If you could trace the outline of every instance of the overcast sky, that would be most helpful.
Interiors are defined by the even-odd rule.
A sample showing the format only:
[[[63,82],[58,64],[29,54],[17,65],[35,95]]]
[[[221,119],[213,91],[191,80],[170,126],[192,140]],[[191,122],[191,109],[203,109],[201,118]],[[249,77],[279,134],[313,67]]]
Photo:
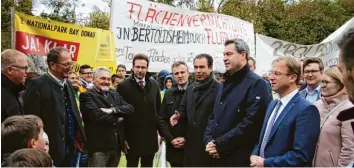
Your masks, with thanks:
[[[98,6],[101,10],[109,11],[108,5],[101,0],[81,0],[81,4],[82,3],[86,5],[83,7],[81,7],[81,6],[76,9],[76,13],[79,14],[83,14],[83,16],[89,16],[87,15],[91,12],[94,5]],[[39,16],[42,11],[49,12],[45,5],[41,4],[40,0],[33,0],[34,2],[34,4],[32,12],[34,15]]]

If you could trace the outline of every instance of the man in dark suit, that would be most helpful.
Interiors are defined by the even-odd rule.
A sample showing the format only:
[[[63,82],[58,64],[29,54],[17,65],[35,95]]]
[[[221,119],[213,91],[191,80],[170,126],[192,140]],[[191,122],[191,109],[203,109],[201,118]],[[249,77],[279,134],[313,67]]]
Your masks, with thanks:
[[[1,123],[8,117],[15,115],[22,115],[23,113],[22,105],[19,99],[19,93],[24,90],[24,86],[27,75],[28,64],[27,61],[27,56],[20,52],[16,50],[10,49],[6,49],[1,54],[1,111]]]
[[[86,140],[82,123],[83,123],[80,114],[74,95],[73,88],[70,81],[68,80],[69,74],[72,71],[73,63],[71,55],[65,48],[59,47],[53,49],[48,53],[47,60],[49,71],[45,75],[31,80],[27,89],[24,95],[24,110],[25,114],[33,114],[39,116],[45,125],[44,130],[48,135],[50,143],[50,149],[49,153],[53,160],[56,167],[60,166],[71,167],[77,165],[79,157],[78,151],[82,152],[83,145]]]
[[[109,89],[110,83],[110,70],[105,67],[97,67],[93,73],[93,88],[80,95],[80,107],[85,125],[85,128],[87,140],[87,147],[89,154],[89,158],[88,167],[116,167],[118,166],[121,154],[120,144],[125,143],[119,141],[119,136],[117,132],[118,118],[127,116],[134,111],[133,107],[122,99],[118,93]]]
[[[149,60],[148,56],[141,54],[136,54],[133,59],[133,73],[131,78],[125,80],[118,84],[117,90],[126,102],[130,104],[134,107],[134,113],[126,118],[124,121],[125,133],[126,140],[129,147],[126,155],[127,163],[127,167],[137,167],[139,163],[139,159],[141,159],[141,167],[152,167],[154,155],[158,149],[158,140],[157,136],[158,124],[158,113],[160,109],[161,101],[159,85],[148,73]]]
[[[185,137],[184,139],[186,133],[187,125],[186,121],[182,119],[178,124],[173,127],[170,124],[170,118],[175,112],[178,108],[187,88],[189,83],[188,80],[189,76],[188,67],[186,63],[181,61],[179,61],[172,64],[172,71],[173,77],[177,84],[177,86],[175,86],[171,89],[166,90],[164,95],[160,112],[159,122],[161,122],[165,126],[161,129],[162,135],[166,141],[166,157],[172,167],[183,167],[184,151]]]
[[[194,59],[194,70],[196,81],[190,85],[187,89],[185,94],[181,102],[179,109],[171,118],[171,124],[174,125],[178,123],[182,119],[186,119],[188,123],[187,133],[185,137],[186,141],[185,146],[184,162],[183,166],[188,167],[211,167],[213,159],[205,150],[205,146],[203,142],[204,135],[207,124],[208,119],[213,109],[217,91],[220,88],[221,84],[215,81],[213,75],[212,76],[213,59],[210,55],[206,54],[198,54]]]
[[[338,67],[342,73],[343,75],[344,84],[349,94],[349,98],[352,103],[354,103],[354,72],[353,74],[354,68],[354,28],[348,30],[339,42],[338,45],[340,49],[340,54]],[[337,118],[338,120],[343,121],[354,119],[354,108],[350,108],[340,113]],[[353,134],[354,132],[354,122],[351,123],[353,130]]]
[[[251,71],[247,62],[249,55],[249,49],[247,43],[241,39],[236,39],[234,40],[229,40],[225,43],[224,56],[224,60],[226,71],[225,76],[224,74],[225,81],[222,86],[222,89],[218,90],[214,107],[213,112],[208,122],[208,125],[206,129],[204,143],[206,146],[206,151],[215,158],[213,166],[240,167],[250,166],[249,157],[257,140],[264,118],[267,106],[270,101],[270,96],[265,81],[259,76]]]
[[[252,168],[253,167],[288,167],[292,166],[297,167],[302,167],[311,166],[320,130],[320,117],[318,109],[304,98],[298,93],[297,85],[300,79],[301,67],[298,61],[292,57],[279,57],[273,61],[272,70],[272,74],[270,78],[273,90],[279,94],[279,99],[273,100],[269,105],[267,109],[266,115],[260,135],[258,143],[255,147],[250,158]]]

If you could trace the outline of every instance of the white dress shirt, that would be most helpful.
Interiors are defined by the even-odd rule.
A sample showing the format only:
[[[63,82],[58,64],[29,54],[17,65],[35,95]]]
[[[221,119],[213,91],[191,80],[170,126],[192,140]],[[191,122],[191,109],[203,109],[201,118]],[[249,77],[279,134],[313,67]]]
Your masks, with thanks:
[[[63,88],[65,84],[66,83],[66,79],[65,79],[62,81],[60,80],[50,73],[50,71],[48,71],[48,73],[54,80],[58,82],[58,84],[62,86]]]
[[[141,80],[137,78],[134,76],[135,79],[138,84],[140,85],[140,83],[138,82],[143,81],[143,85],[145,86],[146,85],[145,78],[144,78]]]

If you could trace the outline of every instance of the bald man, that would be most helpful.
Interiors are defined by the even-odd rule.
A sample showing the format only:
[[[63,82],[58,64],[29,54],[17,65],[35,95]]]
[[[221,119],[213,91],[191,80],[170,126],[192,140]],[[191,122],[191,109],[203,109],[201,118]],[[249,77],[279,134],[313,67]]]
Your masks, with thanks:
[[[27,56],[21,52],[11,49],[6,49],[1,54],[1,100],[2,98],[1,105],[1,123],[8,117],[15,115],[22,115],[23,113],[22,106],[19,100],[19,93],[24,89],[24,85],[27,75],[28,64],[27,60]]]

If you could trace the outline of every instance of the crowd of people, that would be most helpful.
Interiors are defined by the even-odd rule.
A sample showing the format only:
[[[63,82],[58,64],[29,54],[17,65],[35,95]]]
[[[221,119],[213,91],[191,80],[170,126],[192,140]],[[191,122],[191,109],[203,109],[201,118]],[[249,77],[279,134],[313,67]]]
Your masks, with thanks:
[[[47,55],[48,72],[42,75],[30,74],[28,70],[27,56],[19,51],[8,49],[1,53],[1,88],[1,114],[2,166],[17,167],[117,167],[123,152],[127,161],[127,167],[152,167],[155,154],[159,150],[160,138],[166,143],[166,158],[172,167],[286,167],[290,166],[303,167],[337,167],[354,166],[354,29],[350,29],[338,43],[340,50],[339,65],[325,68],[321,59],[312,57],[300,61],[292,57],[276,57],[268,74],[260,76],[253,72],[256,68],[256,62],[249,54],[249,48],[246,42],[240,39],[229,40],[225,42],[223,62],[227,71],[223,74],[213,71],[213,57],[208,54],[199,54],[193,59],[194,77],[192,81],[187,64],[181,60],[171,65],[171,74],[166,70],[160,72],[155,76],[148,72],[150,59],[144,54],[136,54],[132,61],[132,70],[128,72],[125,65],[119,65],[114,75],[107,67],[98,67],[94,69],[89,65],[81,65],[78,74],[72,71],[73,63],[70,53],[63,47],[52,48]]]

